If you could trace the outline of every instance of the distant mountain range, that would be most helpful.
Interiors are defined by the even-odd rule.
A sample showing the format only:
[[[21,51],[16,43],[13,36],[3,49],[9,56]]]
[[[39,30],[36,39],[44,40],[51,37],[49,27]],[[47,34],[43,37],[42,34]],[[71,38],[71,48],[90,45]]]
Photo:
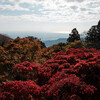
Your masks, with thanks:
[[[60,38],[56,40],[54,40],[42,41],[45,43],[46,47],[49,47],[55,44],[61,43],[60,42],[64,43],[68,42],[66,40],[68,39],[65,38]]]
[[[45,33],[31,32],[4,32],[4,35],[6,35],[11,38],[14,39],[18,37],[22,37],[20,38],[31,36],[36,37],[45,43],[46,47],[49,47],[55,44],[61,43],[59,42],[66,43],[67,41],[68,36],[69,38],[69,33],[63,34],[65,33]],[[80,35],[82,41],[84,41],[84,39],[86,32]]]
[[[11,38],[5,35],[1,34],[0,35],[0,46],[4,46]]]
[[[69,33],[64,34],[66,33],[48,33],[44,32],[46,33],[38,32],[5,32],[2,34],[4,34],[12,38],[13,39],[18,38],[16,37],[21,37],[21,38],[30,36],[37,37],[37,38],[43,40],[41,41],[55,40],[61,38],[68,38],[69,34]]]
[[[61,43],[59,42],[66,43],[67,42],[67,38],[58,38],[60,39],[52,40],[42,41],[45,43],[46,47],[49,47],[56,44]],[[81,40],[84,41],[85,41],[84,37],[81,37]]]

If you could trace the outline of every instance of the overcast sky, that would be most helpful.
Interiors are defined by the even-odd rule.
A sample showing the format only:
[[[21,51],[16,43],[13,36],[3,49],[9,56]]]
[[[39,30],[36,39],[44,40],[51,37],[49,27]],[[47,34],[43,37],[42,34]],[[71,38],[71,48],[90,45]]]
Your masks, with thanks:
[[[92,25],[96,25],[100,19],[100,0],[0,0],[0,32],[13,31],[25,31],[44,32],[51,32],[68,33],[74,28],[76,28],[81,32],[88,30]]]

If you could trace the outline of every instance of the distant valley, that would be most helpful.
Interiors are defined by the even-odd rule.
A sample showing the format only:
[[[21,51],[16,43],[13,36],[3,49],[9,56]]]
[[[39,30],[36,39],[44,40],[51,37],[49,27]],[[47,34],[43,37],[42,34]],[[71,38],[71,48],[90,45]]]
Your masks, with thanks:
[[[66,43],[67,41],[67,39],[65,38],[58,38],[60,39],[52,40],[42,41],[45,43],[46,47],[49,47],[55,44],[61,43],[59,42]]]
[[[56,44],[61,43],[59,42],[66,43],[67,41],[68,36],[69,38],[69,33],[63,34],[65,33],[43,33],[39,32],[41,33],[35,32],[4,32],[3,34],[7,35],[8,36],[13,39],[17,38],[18,37],[25,38],[23,37],[31,36],[36,37],[45,43],[46,47],[49,47]],[[83,35],[81,34],[80,36],[82,41],[84,41],[84,37],[85,37],[83,33]]]
[[[16,37],[21,37],[21,38],[29,36],[38,37],[36,38],[43,40],[41,41],[55,40],[59,39],[60,38],[68,38],[69,37],[69,33],[64,34],[66,33],[50,33],[44,32],[46,33],[38,32],[3,32],[0,34],[4,34],[7,35],[13,39],[18,38]]]

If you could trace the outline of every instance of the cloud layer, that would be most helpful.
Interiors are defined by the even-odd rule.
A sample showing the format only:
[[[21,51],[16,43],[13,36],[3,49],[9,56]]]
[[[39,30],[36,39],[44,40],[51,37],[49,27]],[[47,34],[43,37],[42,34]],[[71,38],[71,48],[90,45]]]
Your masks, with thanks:
[[[6,19],[7,16],[8,20],[11,20],[12,18],[18,20],[28,20],[32,21],[47,22],[71,22],[71,21],[75,22],[92,21],[98,20],[100,17],[100,0],[4,0],[0,1],[0,19]]]

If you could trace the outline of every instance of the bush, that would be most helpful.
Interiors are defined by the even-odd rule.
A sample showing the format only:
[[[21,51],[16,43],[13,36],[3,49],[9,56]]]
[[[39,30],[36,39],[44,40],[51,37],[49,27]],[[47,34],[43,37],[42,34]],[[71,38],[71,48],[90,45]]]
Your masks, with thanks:
[[[40,96],[39,97],[40,93],[40,87],[33,81],[30,80],[25,82],[21,81],[14,81],[6,83],[3,83],[2,86],[2,94],[1,93],[0,97],[4,97],[2,95],[6,94],[4,93],[6,92],[8,94],[9,94],[9,95],[7,95],[6,96],[4,100],[7,100],[9,97],[9,96],[10,94],[10,97],[13,96],[15,98],[13,99],[20,100],[18,99],[23,100],[29,100],[29,96],[32,96],[33,100],[34,99],[40,100],[38,99]]]
[[[6,72],[11,71],[14,65],[22,62],[27,61],[31,62],[35,61],[36,58],[35,53],[36,55],[37,51],[41,51],[42,47],[41,49],[41,42],[39,40],[31,41],[27,38],[19,38],[19,37],[15,39],[8,42],[4,47],[0,47],[0,70],[1,68],[2,72]]]
[[[28,80],[32,80],[36,81],[37,76],[36,78],[35,76],[37,75],[37,69],[38,67],[35,63],[31,64],[30,62],[26,61],[25,61],[20,64],[16,64],[13,69],[12,72],[13,70],[13,75],[15,80],[21,80],[25,81]]]
[[[76,49],[79,48],[85,48],[85,44],[80,40],[77,40],[77,41],[66,43],[68,44],[64,47],[66,50],[72,48]]]
[[[42,65],[37,65],[33,63],[25,62],[15,65],[14,70],[16,76],[16,72],[19,76],[21,73],[25,73],[24,75],[26,79],[24,81],[20,81],[24,79],[20,77],[21,80],[19,81],[3,82],[2,85],[1,89],[1,93],[0,97],[2,98],[5,93],[10,93],[10,96],[8,96],[13,98],[16,100],[20,99],[23,100],[29,100],[29,98],[31,98],[35,100],[99,100],[100,96],[99,93],[100,95],[100,50],[90,49],[69,49],[64,53],[61,51],[56,54],[53,58],[48,60]],[[31,76],[26,76],[30,74],[29,73],[34,73],[32,74],[33,76],[31,80],[29,80]],[[36,79],[34,77],[34,74],[37,79],[35,82],[32,80]]]

